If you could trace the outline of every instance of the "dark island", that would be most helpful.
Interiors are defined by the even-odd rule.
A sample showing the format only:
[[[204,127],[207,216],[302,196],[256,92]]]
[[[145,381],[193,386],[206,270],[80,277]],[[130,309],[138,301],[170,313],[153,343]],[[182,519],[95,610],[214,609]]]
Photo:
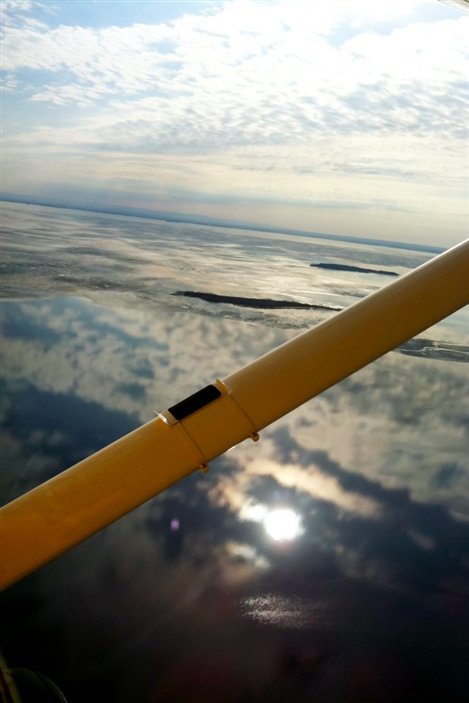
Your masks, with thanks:
[[[462,345],[441,341],[432,340],[424,338],[414,338],[403,343],[398,349],[400,353],[412,356],[448,361],[464,362],[469,363],[469,346]]]
[[[177,291],[172,295],[199,299],[211,303],[226,303],[243,307],[262,309],[304,309],[330,311],[339,311],[343,308],[321,305],[316,305],[286,300],[276,300],[268,298],[254,298],[224,295],[220,295],[212,293],[193,291]]]
[[[391,276],[398,276],[399,274],[393,271],[385,270],[374,269],[343,264],[325,263],[320,263],[318,264],[310,264],[311,267],[327,270],[340,271],[363,273],[367,273]]]

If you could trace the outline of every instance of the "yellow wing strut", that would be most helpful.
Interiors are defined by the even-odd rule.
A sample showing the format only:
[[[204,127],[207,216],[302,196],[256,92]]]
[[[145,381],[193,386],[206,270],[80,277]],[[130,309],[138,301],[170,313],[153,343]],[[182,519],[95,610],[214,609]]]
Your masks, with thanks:
[[[219,380],[169,409],[148,423],[0,509],[0,588],[7,587],[199,468],[204,470],[208,462],[246,438],[257,439],[259,430],[413,336],[469,303],[469,239],[398,279],[389,285],[246,366],[223,380]]]

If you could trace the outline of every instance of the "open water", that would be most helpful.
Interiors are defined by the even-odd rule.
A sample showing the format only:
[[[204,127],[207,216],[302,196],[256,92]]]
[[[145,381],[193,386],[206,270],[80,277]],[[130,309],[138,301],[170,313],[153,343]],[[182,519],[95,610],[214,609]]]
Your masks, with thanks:
[[[69,702],[108,701],[115,703],[271,701],[414,701],[428,698],[457,703],[469,699],[469,316],[466,308],[426,332],[419,339],[373,363],[265,430],[259,443],[246,442],[211,464],[208,475],[197,473],[6,591],[0,598],[2,652],[9,665],[43,671],[61,687]],[[218,377],[222,377],[301,331],[319,322],[431,257],[425,252],[92,213],[3,203],[1,417],[2,464],[0,490],[3,503],[83,458]]]

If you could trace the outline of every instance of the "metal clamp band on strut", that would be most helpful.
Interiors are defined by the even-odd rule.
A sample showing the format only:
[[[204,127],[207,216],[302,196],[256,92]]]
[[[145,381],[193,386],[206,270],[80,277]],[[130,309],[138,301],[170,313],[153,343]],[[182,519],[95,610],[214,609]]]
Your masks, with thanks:
[[[213,385],[217,388],[235,405],[237,410],[241,413],[251,427],[252,431],[250,437],[252,441],[257,442],[260,438],[259,434],[254,424],[249,416],[242,406],[238,403],[236,399],[232,394],[230,389],[224,381],[220,379],[216,379]]]

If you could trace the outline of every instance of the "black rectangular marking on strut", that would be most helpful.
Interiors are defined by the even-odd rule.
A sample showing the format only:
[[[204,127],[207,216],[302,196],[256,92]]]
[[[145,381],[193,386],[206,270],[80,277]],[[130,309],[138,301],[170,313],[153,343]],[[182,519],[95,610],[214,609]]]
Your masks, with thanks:
[[[195,393],[176,404],[168,409],[174,418],[179,421],[182,420],[196,411],[199,410],[222,395],[221,391],[214,385],[208,385]]]

